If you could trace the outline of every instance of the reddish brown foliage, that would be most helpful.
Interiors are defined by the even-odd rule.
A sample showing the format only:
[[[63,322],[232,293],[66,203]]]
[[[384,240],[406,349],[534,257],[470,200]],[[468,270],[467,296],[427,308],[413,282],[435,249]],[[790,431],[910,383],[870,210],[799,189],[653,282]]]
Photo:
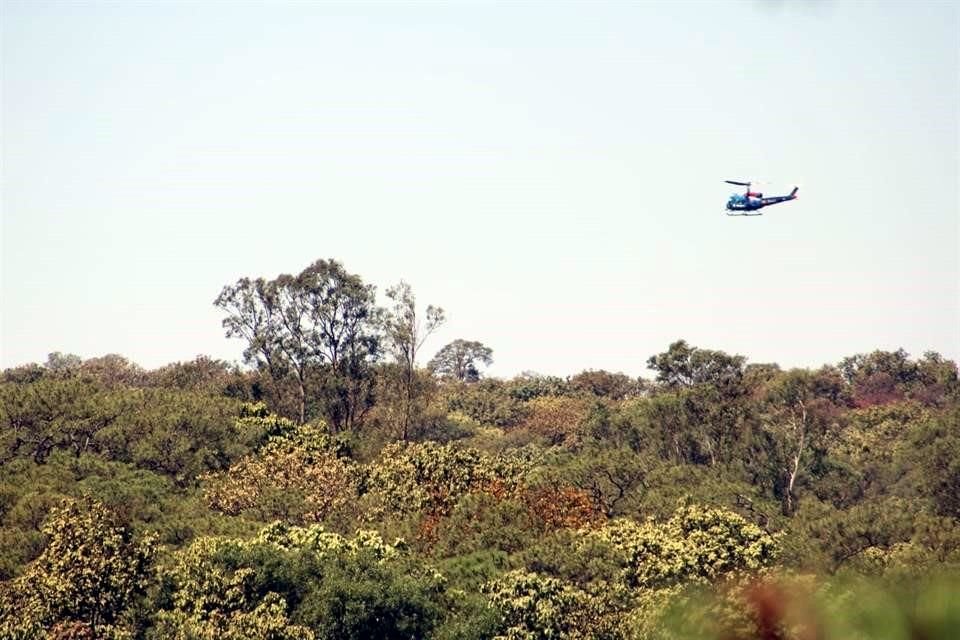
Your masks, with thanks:
[[[854,405],[858,408],[889,404],[903,399],[903,393],[898,387],[895,379],[887,373],[878,372],[856,383],[854,389]]]
[[[604,519],[602,512],[596,508],[595,504],[587,493],[579,489],[569,486],[557,487],[546,487],[527,491],[522,494],[521,498],[528,509],[538,520],[542,521],[545,529],[550,530],[565,528],[579,528],[596,525]]]
[[[416,537],[417,541],[429,545],[435,543],[438,538],[440,525],[443,519],[442,513],[433,512],[425,515],[420,521],[417,531]]]
[[[50,640],[94,640],[97,636],[89,624],[77,621],[57,622],[49,631],[47,636]]]
[[[500,479],[496,478],[488,481],[479,486],[477,491],[480,493],[484,493],[492,496],[499,500],[504,500],[510,498],[516,491],[507,486],[505,482]]]
[[[590,404],[581,399],[565,397],[539,397],[528,403],[529,414],[522,423],[521,427],[536,435],[545,438],[550,444],[572,446],[579,440],[581,426],[588,414]]]

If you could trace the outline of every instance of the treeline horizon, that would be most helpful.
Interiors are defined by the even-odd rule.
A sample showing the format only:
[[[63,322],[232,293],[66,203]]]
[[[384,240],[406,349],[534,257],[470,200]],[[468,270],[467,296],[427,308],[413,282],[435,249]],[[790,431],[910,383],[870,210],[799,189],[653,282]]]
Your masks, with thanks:
[[[364,638],[584,639],[677,638],[952,638],[960,628],[960,399],[957,364],[931,350],[914,359],[902,349],[855,354],[819,368],[789,368],[677,340],[646,360],[652,379],[590,369],[563,377],[528,373],[504,379],[484,375],[495,351],[467,335],[444,345],[421,367],[427,340],[446,319],[440,306],[419,306],[410,286],[402,282],[387,290],[388,307],[376,305],[373,287],[335,261],[319,260],[297,275],[239,279],[216,296],[226,334],[243,346],[244,366],[203,356],[146,371],[118,354],[86,359],[63,353],[0,372],[0,639],[270,640]]]
[[[244,339],[248,342],[239,359],[224,359],[201,353],[190,360],[173,360],[152,368],[143,366],[119,352],[112,351],[99,356],[83,357],[68,351],[50,350],[45,362],[34,361],[8,366],[5,370],[16,370],[42,366],[57,368],[76,366],[88,360],[92,367],[112,360],[140,373],[158,372],[193,362],[200,366],[212,365],[227,370],[269,370],[277,352],[288,366],[302,362],[306,367],[324,362],[336,363],[329,349],[335,349],[337,340],[323,344],[323,340],[303,334],[297,335],[286,327],[286,337],[301,341],[299,354],[283,348],[279,340],[265,350],[262,338],[278,337],[277,325],[286,313],[294,312],[298,321],[341,323],[344,328],[353,322],[364,335],[343,335],[345,345],[359,344],[364,338],[376,341],[365,355],[374,362],[387,362],[393,358],[397,331],[421,331],[414,338],[417,342],[413,355],[419,356],[424,343],[435,330],[446,322],[445,310],[432,304],[418,310],[413,288],[403,280],[383,290],[389,307],[378,306],[376,285],[366,284],[359,275],[349,273],[338,260],[316,260],[297,275],[281,274],[272,279],[243,277],[223,287],[213,304],[228,314],[222,323],[227,337]],[[842,367],[844,362],[873,353],[890,352],[905,358],[911,355],[902,347],[893,350],[877,348],[870,352],[861,352],[837,358],[835,362],[781,366],[779,362],[752,362],[748,366],[754,367],[770,365],[783,369],[813,370],[831,366]],[[547,373],[528,367],[515,373],[486,376],[504,380],[522,377],[570,378],[576,373]],[[474,345],[481,350],[471,356],[473,366],[488,366],[493,362],[491,349],[480,343],[459,338],[452,342]],[[647,359],[642,373],[636,375],[617,370],[617,375],[627,375],[642,382],[651,382],[658,373]],[[433,369],[439,358],[450,357],[449,345],[435,351],[434,358],[425,364],[425,369]],[[929,348],[919,355],[945,359],[935,348]],[[613,372],[605,367],[588,367],[580,372],[596,371]],[[339,304],[351,305],[353,310],[334,309]],[[474,369],[473,375],[482,375],[482,369]],[[305,353],[302,347],[312,348],[313,353]],[[441,375],[452,373],[446,368]],[[409,325],[402,328],[398,322]]]
[[[262,375],[257,366],[200,354],[189,360],[174,360],[154,368],[144,367],[120,353],[112,352],[86,358],[70,352],[51,351],[43,362],[27,362],[0,370],[4,382],[34,381],[43,377],[70,376],[86,377],[109,386],[118,384],[144,388],[170,386],[189,388],[223,384],[225,395],[250,398],[250,394],[264,393],[257,389],[257,378]],[[511,383],[537,380],[570,385],[572,389],[586,390],[593,385],[608,387],[624,397],[652,392],[662,381],[656,368],[648,368],[650,375],[632,376],[621,371],[613,371],[602,368],[587,368],[572,374],[562,375],[543,373],[533,369],[524,369],[514,375],[491,375],[475,367],[470,377],[459,379],[447,372],[439,372],[431,363],[416,367],[442,381]],[[898,361],[919,371],[926,367],[942,367],[946,373],[957,364],[933,349],[925,350],[920,357],[914,357],[902,347],[892,351],[879,348],[842,357],[834,363],[826,363],[816,366],[793,366],[784,368],[777,362],[750,362],[748,357],[740,354],[731,357],[742,360],[744,371],[777,371],[834,372],[846,378],[858,363],[869,361]],[[890,386],[887,380],[874,380],[871,389],[861,383],[857,393],[850,397],[853,406],[865,407],[880,403],[873,396],[879,386]],[[666,346],[668,350],[679,348],[727,355],[724,351],[693,346],[681,338]],[[603,379],[603,383],[586,381],[593,377]],[[901,399],[907,397],[892,390],[893,396]],[[458,338],[446,346],[467,341]],[[388,366],[393,363],[385,361],[377,364]],[[230,383],[247,386],[231,388]],[[598,396],[607,392],[597,388]],[[486,349],[482,343],[475,342],[481,349]],[[491,364],[493,350],[488,349]]]

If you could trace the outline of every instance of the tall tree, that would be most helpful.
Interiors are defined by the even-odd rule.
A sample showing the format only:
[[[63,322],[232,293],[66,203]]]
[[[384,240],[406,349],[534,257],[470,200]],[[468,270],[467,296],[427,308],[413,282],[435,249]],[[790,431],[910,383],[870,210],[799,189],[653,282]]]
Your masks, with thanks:
[[[797,488],[804,475],[825,453],[824,437],[832,414],[832,405],[829,400],[816,395],[816,377],[807,370],[795,369],[781,374],[768,385],[765,399],[767,404],[762,429],[770,465],[774,475],[774,494],[780,498],[783,516],[792,516],[797,510]]]
[[[445,321],[443,308],[428,305],[422,318],[417,315],[416,299],[411,286],[402,280],[399,284],[387,290],[386,295],[394,303],[385,316],[386,337],[395,358],[401,368],[402,400],[400,433],[403,440],[407,440],[412,420],[416,391],[416,357],[427,338]]]
[[[81,357],[74,354],[64,353],[58,351],[50,353],[44,366],[49,372],[55,375],[66,376],[72,375],[76,373],[83,361]]]
[[[443,347],[428,364],[428,368],[438,375],[452,378],[461,382],[474,382],[479,380],[480,373],[476,366],[480,363],[489,366],[492,362],[492,350],[479,342],[458,339]]]
[[[652,356],[647,360],[647,366],[657,372],[657,380],[669,388],[687,387],[702,384],[713,384],[723,391],[732,391],[739,386],[743,376],[743,369],[746,358],[738,355],[732,356],[722,351],[709,350],[690,346],[683,339],[671,344],[666,352]]]
[[[264,369],[277,385],[288,377],[295,380],[298,397],[298,416],[301,423],[306,421],[307,387],[311,378],[318,377],[325,394],[326,413],[333,429],[352,426],[361,412],[360,404],[366,402],[363,391],[370,377],[369,364],[379,356],[380,341],[376,326],[377,313],[374,301],[374,289],[334,260],[318,260],[296,276],[283,274],[272,280],[241,278],[236,284],[226,286],[213,304],[229,313],[223,322],[227,337],[240,337],[248,342],[243,356],[246,362]]]
[[[265,371],[270,379],[276,382],[285,377],[288,368],[278,344],[279,340],[280,326],[274,311],[276,307],[274,289],[273,285],[262,278],[253,279],[241,278],[234,285],[226,285],[213,303],[230,314],[221,322],[228,338],[240,338],[246,341],[247,345],[243,352],[244,362]]]

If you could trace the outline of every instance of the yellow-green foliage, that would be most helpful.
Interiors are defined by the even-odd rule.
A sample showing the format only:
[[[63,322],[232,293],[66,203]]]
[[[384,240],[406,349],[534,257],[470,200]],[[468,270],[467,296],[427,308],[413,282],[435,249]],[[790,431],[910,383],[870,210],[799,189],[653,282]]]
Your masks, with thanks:
[[[337,456],[337,444],[318,427],[307,425],[297,427],[281,418],[265,426],[277,428],[277,433],[270,435],[259,452],[241,460],[225,472],[205,475],[201,479],[205,482],[204,495],[210,507],[231,515],[251,510],[254,515],[266,520],[277,518],[298,523],[319,522],[332,511],[355,498],[357,479],[355,467],[349,460]],[[247,417],[240,420],[259,420],[262,425],[264,419]]]
[[[205,618],[192,617],[184,611],[160,612],[153,637],[166,640],[314,640],[315,636],[309,628],[289,622],[286,602],[279,595],[272,593],[266,595],[258,605],[250,611],[232,610],[225,613],[215,613]]]
[[[614,520],[599,528],[581,530],[571,549],[574,558],[570,575],[580,581],[580,586],[570,580],[522,571],[511,572],[486,585],[491,605],[502,614],[501,637],[512,639],[554,638],[655,637],[666,625],[673,607],[691,585],[748,585],[752,574],[772,563],[778,545],[773,537],[736,514],[725,510],[687,504],[679,507],[671,518],[663,522],[650,520],[640,523],[625,519]],[[741,621],[737,616],[742,609],[725,600],[709,616]]]
[[[158,613],[156,638],[195,639],[211,639],[228,638],[262,640],[313,639],[313,633],[306,627],[292,623],[288,616],[288,604],[283,591],[294,587],[295,578],[288,573],[303,564],[335,557],[348,557],[363,554],[384,563],[399,559],[403,553],[403,542],[387,543],[374,531],[360,531],[351,539],[326,531],[321,526],[293,527],[276,522],[264,528],[252,539],[201,537],[174,556],[172,562],[163,572],[163,579],[171,588],[171,608]]]
[[[830,452],[858,467],[881,463],[892,463],[908,443],[904,437],[907,425],[930,421],[930,412],[917,403],[903,402],[884,406],[877,406],[851,411],[848,417],[848,425],[840,431]]]
[[[236,431],[248,439],[264,442],[273,437],[279,437],[292,432],[296,429],[296,425],[293,421],[270,412],[264,402],[244,402],[240,407],[238,416],[234,423]]]
[[[39,637],[42,630],[61,622],[76,622],[96,633],[98,637],[122,637],[123,631],[114,627],[122,614],[147,587],[150,576],[150,567],[155,551],[154,538],[148,537],[137,542],[129,529],[115,525],[112,516],[100,503],[89,500],[67,501],[51,512],[41,530],[48,540],[47,546],[21,577],[3,585],[0,594],[0,638],[6,639]]]
[[[399,558],[404,548],[403,542],[399,540],[392,544],[386,543],[376,531],[359,530],[352,539],[324,530],[322,526],[294,527],[276,522],[265,527],[252,539],[216,537],[201,537],[175,555],[173,564],[166,569],[166,575],[176,586],[173,599],[176,609],[200,616],[213,611],[249,608],[248,585],[255,572],[243,558],[253,558],[262,553],[281,553],[306,552],[320,559],[333,555],[346,555],[369,552],[381,562]]]
[[[394,443],[384,448],[379,459],[368,468],[367,485],[373,497],[380,502],[380,508],[396,514],[406,514],[422,511],[447,512],[460,497],[495,482],[509,489],[517,487],[536,464],[536,457],[526,451],[516,451],[496,457],[490,457],[474,449],[462,448],[429,442],[419,443]]]
[[[597,529],[586,530],[583,535],[586,541],[597,541],[609,544],[614,550],[621,564],[623,583],[632,588],[658,588],[688,580],[710,581],[727,572],[759,569],[772,563],[777,551],[777,542],[775,538],[733,512],[695,505],[686,505],[680,507],[668,521],[662,522],[648,521],[641,523],[626,519],[614,520]]]
[[[537,640],[549,638],[580,639],[603,637],[601,621],[603,607],[598,599],[568,583],[559,579],[517,569],[508,573],[486,585],[485,590],[488,594],[490,603],[500,614],[500,631],[495,640]]]
[[[261,530],[255,538],[255,543],[267,543],[286,551],[305,550],[322,557],[337,554],[347,554],[370,553],[379,563],[399,559],[408,549],[403,539],[398,539],[391,543],[386,543],[378,532],[370,530],[357,530],[353,538],[348,538],[335,533],[326,531],[323,527],[316,525],[308,527],[292,527],[278,522],[274,522]]]

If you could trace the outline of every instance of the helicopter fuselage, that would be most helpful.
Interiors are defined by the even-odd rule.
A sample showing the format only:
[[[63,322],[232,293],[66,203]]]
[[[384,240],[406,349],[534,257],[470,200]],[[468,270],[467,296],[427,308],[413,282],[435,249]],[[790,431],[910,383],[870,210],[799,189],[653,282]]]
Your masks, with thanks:
[[[746,195],[736,194],[732,194],[728,200],[726,207],[727,211],[740,212],[749,212],[756,211],[764,207],[796,199],[796,193],[798,189],[795,188],[790,194],[782,196],[762,197],[762,193],[754,193],[748,191]]]

